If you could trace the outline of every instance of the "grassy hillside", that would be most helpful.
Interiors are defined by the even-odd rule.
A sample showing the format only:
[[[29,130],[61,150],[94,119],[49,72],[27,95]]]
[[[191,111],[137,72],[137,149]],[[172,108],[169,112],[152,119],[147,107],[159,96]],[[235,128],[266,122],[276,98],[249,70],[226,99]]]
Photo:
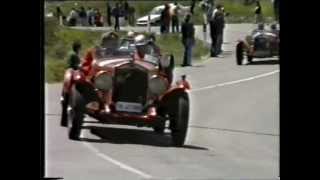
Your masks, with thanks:
[[[243,4],[243,0],[216,0],[216,2],[224,5],[226,11],[230,13],[230,15],[227,19],[228,22],[231,23],[254,22],[254,13],[253,15],[254,4],[247,6]],[[106,1],[49,1],[51,2],[46,1],[47,12],[54,12],[57,5],[61,6],[63,12],[67,15],[70,11],[72,7],[78,8],[82,6],[87,7],[99,8],[101,12],[105,17],[106,13]],[[166,2],[175,2],[173,1],[167,1],[156,0],[152,1],[129,1],[130,4],[135,7],[136,11],[136,18],[146,15],[153,7],[164,4]],[[260,0],[262,8],[263,13],[267,21],[272,21],[273,17],[273,12],[272,5],[270,0]],[[195,8],[195,13],[193,18],[196,24],[201,24],[201,13],[200,8],[197,4]],[[190,5],[190,1],[178,1],[184,5]],[[113,8],[116,1],[109,1],[109,2]]]

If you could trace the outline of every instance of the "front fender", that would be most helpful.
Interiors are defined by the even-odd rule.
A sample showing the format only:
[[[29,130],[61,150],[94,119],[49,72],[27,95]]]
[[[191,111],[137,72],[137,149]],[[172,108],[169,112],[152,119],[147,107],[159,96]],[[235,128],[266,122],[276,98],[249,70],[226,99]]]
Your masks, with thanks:
[[[178,98],[182,96],[183,97],[187,99],[189,102],[189,96],[188,91],[186,88],[182,87],[177,87],[170,89],[168,92],[161,97],[160,98],[160,107],[165,110],[165,111],[169,113],[173,113],[176,112],[175,105],[178,101]]]

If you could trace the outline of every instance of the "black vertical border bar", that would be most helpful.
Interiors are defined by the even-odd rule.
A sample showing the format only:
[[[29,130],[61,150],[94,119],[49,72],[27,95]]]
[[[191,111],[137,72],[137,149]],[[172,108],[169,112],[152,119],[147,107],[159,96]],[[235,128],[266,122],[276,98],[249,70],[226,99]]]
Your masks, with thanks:
[[[44,68],[45,68],[44,64],[45,59],[44,58],[44,12],[44,6],[45,0],[39,0],[40,6],[40,33],[40,45],[39,49],[40,51],[40,55],[39,60],[40,60],[39,64],[40,72],[40,79],[39,83],[40,87],[40,179],[44,178],[45,176],[45,117],[44,113],[45,109],[45,99],[44,101],[45,95],[45,78]]]

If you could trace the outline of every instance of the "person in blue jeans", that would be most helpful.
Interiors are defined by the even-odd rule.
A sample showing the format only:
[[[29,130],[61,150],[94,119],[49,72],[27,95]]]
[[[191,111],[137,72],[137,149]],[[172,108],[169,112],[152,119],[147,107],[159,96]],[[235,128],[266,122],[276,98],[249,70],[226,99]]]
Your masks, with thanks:
[[[194,23],[190,22],[191,18],[191,16],[192,15],[188,14],[185,19],[185,20],[182,25],[181,31],[182,35],[182,42],[184,46],[185,49],[184,54],[183,62],[182,66],[192,66],[192,49],[194,45],[195,41],[194,35],[195,33]]]

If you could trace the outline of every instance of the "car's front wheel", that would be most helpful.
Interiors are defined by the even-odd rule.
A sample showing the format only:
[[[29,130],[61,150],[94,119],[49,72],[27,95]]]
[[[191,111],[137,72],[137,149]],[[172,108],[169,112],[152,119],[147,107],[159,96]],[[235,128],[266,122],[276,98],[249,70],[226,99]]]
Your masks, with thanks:
[[[189,103],[188,98],[184,96],[180,96],[177,100],[176,106],[177,105],[175,113],[170,116],[172,116],[170,122],[171,132],[173,145],[180,147],[184,145],[185,140],[187,133],[189,117]]]
[[[84,113],[85,105],[84,100],[81,94],[77,91],[75,87],[73,87],[71,96],[70,96],[68,108],[67,107],[68,115],[68,135],[69,139],[75,140],[79,140],[80,139],[81,129],[84,117]]]
[[[249,55],[247,55],[247,59],[248,63],[252,63],[253,61],[253,56]]]

